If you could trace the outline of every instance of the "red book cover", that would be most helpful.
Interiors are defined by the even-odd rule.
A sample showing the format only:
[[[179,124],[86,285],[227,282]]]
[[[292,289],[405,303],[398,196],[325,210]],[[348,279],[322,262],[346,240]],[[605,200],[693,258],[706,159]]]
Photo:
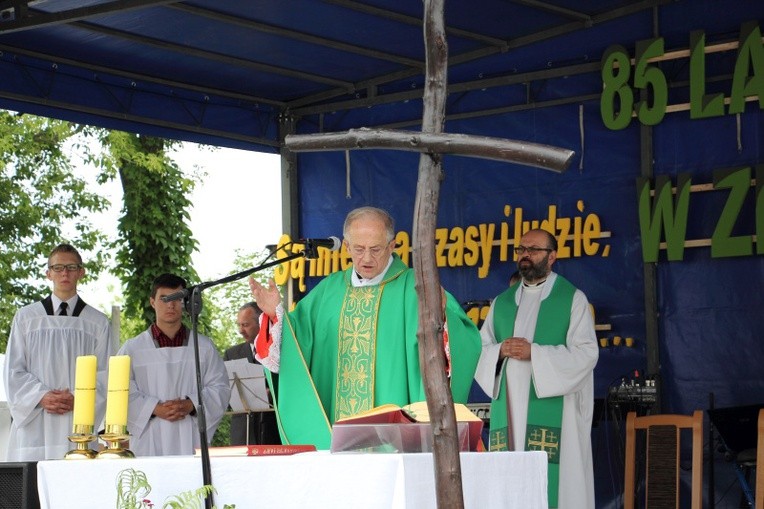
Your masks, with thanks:
[[[297,444],[293,445],[249,445],[231,446],[209,447],[209,457],[218,456],[256,456],[279,455],[289,455],[306,452],[316,451],[316,446],[309,444]],[[197,448],[195,454],[196,457],[201,455],[201,450]]]

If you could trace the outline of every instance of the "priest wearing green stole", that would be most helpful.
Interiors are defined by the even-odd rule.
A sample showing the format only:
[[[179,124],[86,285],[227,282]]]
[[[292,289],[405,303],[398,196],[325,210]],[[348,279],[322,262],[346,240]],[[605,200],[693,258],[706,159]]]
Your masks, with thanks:
[[[320,449],[330,448],[332,424],[336,421],[384,404],[404,405],[426,399],[420,369],[417,336],[418,310],[414,271],[406,266],[394,252],[394,221],[386,211],[372,207],[361,207],[350,212],[343,225],[344,245],[354,263],[348,269],[326,277],[289,313],[284,312],[278,289],[273,281],[266,287],[250,279],[253,297],[263,311],[260,334],[255,343],[256,357],[269,372],[280,374],[275,404],[283,444],[314,444]],[[444,350],[454,402],[466,403],[481,349],[479,332],[452,296],[444,294],[445,323]]]
[[[481,330],[482,352],[475,378],[485,392],[492,397],[489,450],[542,450],[548,453],[548,487],[549,507],[564,509],[595,508],[591,440],[590,436],[593,410],[593,370],[599,358],[593,319],[586,296],[563,277],[550,270],[556,259],[557,242],[554,236],[544,230],[531,230],[524,235],[515,250],[518,256],[518,268],[523,281],[513,284],[494,300]]]

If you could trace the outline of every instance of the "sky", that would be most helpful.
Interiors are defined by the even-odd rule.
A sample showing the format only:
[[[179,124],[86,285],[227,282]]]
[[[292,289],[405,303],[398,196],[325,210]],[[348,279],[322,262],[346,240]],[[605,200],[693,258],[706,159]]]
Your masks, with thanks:
[[[232,149],[219,149],[213,152],[200,151],[196,145],[186,144],[184,150],[175,158],[181,168],[188,168],[198,165],[208,174],[197,187],[191,199],[194,206],[191,215],[191,229],[199,245],[199,251],[193,255],[194,266],[203,280],[213,279],[235,272],[233,262],[236,248],[259,252],[268,244],[276,244],[282,232],[281,210],[280,156]]]
[[[219,148],[212,151],[191,143],[184,143],[182,149],[171,156],[184,171],[193,172],[195,168],[208,174],[197,185],[190,199],[193,204],[190,227],[200,249],[192,255],[193,263],[202,281],[211,281],[237,271],[233,264],[236,250],[260,251],[268,244],[276,244],[281,234],[280,155]],[[116,180],[102,190],[110,198],[112,205],[108,211],[92,218],[94,223],[110,234],[116,235],[116,226],[121,207],[121,187]],[[89,298],[108,309],[108,300],[120,283],[115,277],[108,275],[80,286],[79,291],[85,300]]]

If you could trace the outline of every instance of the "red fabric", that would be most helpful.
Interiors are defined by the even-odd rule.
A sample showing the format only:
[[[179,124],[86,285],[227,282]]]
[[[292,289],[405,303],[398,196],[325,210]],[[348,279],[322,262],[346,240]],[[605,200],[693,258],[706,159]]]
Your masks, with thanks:
[[[153,339],[157,341],[160,348],[167,347],[177,347],[182,346],[187,336],[187,329],[183,326],[180,328],[173,338],[169,338],[157,325],[156,323],[153,323],[150,329]]]
[[[269,350],[273,340],[272,336],[270,333],[270,323],[277,323],[277,317],[270,317],[264,313],[261,313],[260,318],[260,326],[258,334],[255,340],[255,350],[258,356],[262,359],[269,357]]]
[[[445,354],[446,368],[446,373],[449,378],[451,375],[451,358],[449,342],[449,336],[447,327],[445,327],[443,334],[443,346]]]

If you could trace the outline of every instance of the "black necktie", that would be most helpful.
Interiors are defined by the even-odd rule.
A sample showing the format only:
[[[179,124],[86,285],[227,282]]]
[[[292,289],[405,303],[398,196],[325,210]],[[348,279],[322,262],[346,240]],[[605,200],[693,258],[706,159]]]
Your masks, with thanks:
[[[66,316],[67,314],[68,303],[64,301],[60,303],[58,315],[61,316]]]

